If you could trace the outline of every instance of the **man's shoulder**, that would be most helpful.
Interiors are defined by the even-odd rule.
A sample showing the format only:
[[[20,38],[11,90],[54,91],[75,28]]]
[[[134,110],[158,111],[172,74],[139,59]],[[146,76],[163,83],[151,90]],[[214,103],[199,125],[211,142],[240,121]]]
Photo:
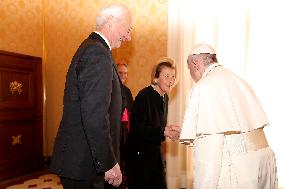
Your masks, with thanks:
[[[97,41],[95,41],[89,38],[87,38],[82,42],[80,46],[77,50],[72,59],[73,62],[80,61],[85,61],[85,59],[96,59],[99,57],[106,59],[109,59],[109,62],[111,62],[111,55],[109,51],[101,43]]]
[[[131,94],[131,91],[127,86],[123,84],[123,87],[126,92],[130,92]]]
[[[86,51],[97,51],[102,52],[108,54],[109,54],[109,51],[104,45],[101,41],[95,39],[89,38],[88,38],[83,41],[78,49],[78,50],[83,49]]]

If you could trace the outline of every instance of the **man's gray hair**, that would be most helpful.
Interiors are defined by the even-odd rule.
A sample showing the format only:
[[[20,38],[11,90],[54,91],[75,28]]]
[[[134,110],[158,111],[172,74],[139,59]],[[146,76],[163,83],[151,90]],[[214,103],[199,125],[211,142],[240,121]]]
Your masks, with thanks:
[[[127,10],[128,10],[126,6],[122,4],[118,3],[116,3],[102,8],[99,12],[96,18],[96,28],[100,28],[101,27],[105,24],[106,24],[108,20],[112,17],[118,19],[120,18],[123,13]]]

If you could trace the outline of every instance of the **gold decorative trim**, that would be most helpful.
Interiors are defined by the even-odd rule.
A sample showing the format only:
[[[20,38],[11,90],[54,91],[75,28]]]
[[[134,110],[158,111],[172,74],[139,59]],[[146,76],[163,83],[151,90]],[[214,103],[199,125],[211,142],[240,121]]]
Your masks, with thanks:
[[[18,92],[19,96],[22,92],[23,84],[21,82],[17,81],[12,81],[14,82],[10,82],[10,91],[13,95],[15,92]]]
[[[46,4],[45,0],[42,0],[42,73],[43,81],[42,79],[43,93],[43,130],[44,136],[43,134],[44,148],[44,156],[50,156],[51,153],[49,153],[48,136],[48,132],[46,120],[46,81],[46,40],[45,42],[46,34],[46,30],[45,25],[46,27],[45,16],[45,4]]]
[[[17,135],[19,136],[12,136],[12,144],[13,146],[17,144],[22,144],[21,139],[21,135]]]

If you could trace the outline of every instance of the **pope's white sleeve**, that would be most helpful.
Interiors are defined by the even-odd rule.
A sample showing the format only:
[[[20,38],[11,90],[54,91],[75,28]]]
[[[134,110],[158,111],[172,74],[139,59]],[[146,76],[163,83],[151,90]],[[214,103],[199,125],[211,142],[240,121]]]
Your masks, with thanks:
[[[189,140],[194,139],[195,139],[196,135],[198,120],[198,112],[199,98],[200,96],[197,84],[196,86],[192,88],[189,96],[185,112],[183,121],[182,128],[180,136],[180,141],[181,143],[185,143],[189,142]]]

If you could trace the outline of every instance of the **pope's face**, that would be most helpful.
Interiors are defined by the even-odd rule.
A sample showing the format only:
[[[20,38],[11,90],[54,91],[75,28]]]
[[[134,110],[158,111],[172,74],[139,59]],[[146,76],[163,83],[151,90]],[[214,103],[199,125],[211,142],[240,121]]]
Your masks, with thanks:
[[[197,69],[196,63],[193,61],[192,56],[189,56],[187,60],[188,69],[190,70],[190,74],[193,80],[196,82],[199,80],[198,77],[199,73]]]

